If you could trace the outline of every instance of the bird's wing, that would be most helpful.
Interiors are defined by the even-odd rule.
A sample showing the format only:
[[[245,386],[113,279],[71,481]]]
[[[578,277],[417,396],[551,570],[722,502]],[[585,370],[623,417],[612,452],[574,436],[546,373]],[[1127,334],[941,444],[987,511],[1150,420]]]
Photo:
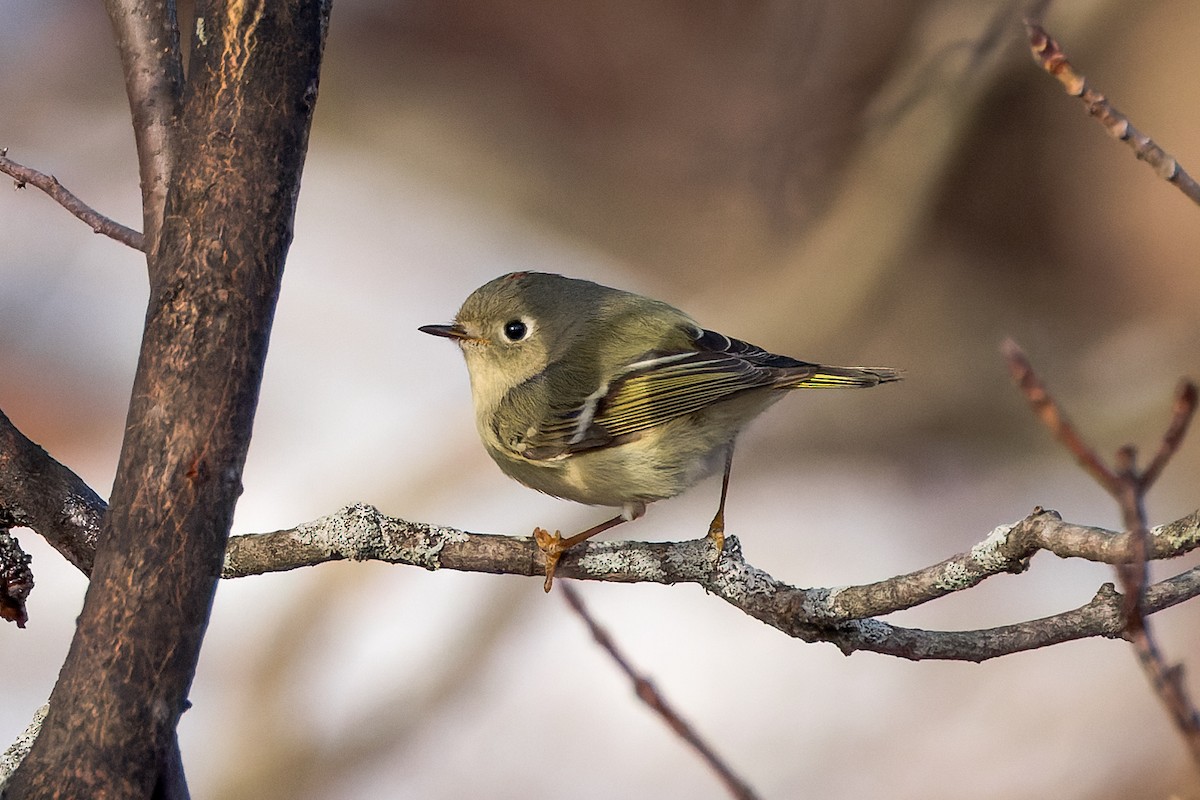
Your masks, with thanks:
[[[649,353],[624,367],[618,375],[575,407],[552,413],[536,431],[531,431],[523,443],[522,455],[535,460],[561,458],[573,453],[610,446],[632,435],[704,408],[748,389],[790,385],[818,372],[818,365],[774,355],[754,345],[701,329],[694,334],[694,349],[672,353]]]

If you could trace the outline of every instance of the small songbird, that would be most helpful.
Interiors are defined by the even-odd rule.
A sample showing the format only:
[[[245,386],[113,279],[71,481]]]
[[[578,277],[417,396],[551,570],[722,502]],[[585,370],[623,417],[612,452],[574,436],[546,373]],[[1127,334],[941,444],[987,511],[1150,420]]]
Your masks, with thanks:
[[[478,433],[489,455],[508,476],[540,492],[586,504],[621,507],[622,514],[568,538],[537,528],[533,534],[545,557],[545,590],[549,592],[559,557],[569,548],[620,523],[641,517],[648,503],[676,496],[703,478],[724,469],[719,506],[708,531],[718,559],[724,544],[724,510],[735,439],[740,429],[793,388],[866,387],[901,379],[891,368],[826,366],[792,359],[706,329],[670,305],[636,294],[554,274],[518,271],[495,279],[473,291],[450,324],[422,326],[419,331],[452,339],[461,347],[470,377]]]

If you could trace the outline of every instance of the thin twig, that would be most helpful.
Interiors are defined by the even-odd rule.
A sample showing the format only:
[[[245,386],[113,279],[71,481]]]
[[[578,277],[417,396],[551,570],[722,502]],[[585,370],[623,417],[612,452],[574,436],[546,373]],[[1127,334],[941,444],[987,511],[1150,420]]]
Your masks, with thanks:
[[[650,680],[638,672],[619,650],[606,629],[599,625],[588,611],[579,594],[567,581],[561,581],[561,590],[566,601],[585,624],[593,638],[607,653],[631,681],[638,698],[661,717],[676,735],[688,743],[717,774],[733,796],[741,800],[756,800],[757,796],[750,786],[731,770],[715,752],[671,706]]]
[[[1177,391],[1172,416],[1151,466],[1145,472],[1139,472],[1136,465],[1136,452],[1132,446],[1123,447],[1118,453],[1118,470],[1124,486],[1119,498],[1125,523],[1130,532],[1131,559],[1128,566],[1130,586],[1123,609],[1128,637],[1137,652],[1139,664],[1188,745],[1194,760],[1200,763],[1200,713],[1191,699],[1183,682],[1183,665],[1169,665],[1151,633],[1144,616],[1143,592],[1148,579],[1147,557],[1150,535],[1147,525],[1144,503],[1145,492],[1158,476],[1180,444],[1196,408],[1196,388],[1185,380]]]
[[[14,180],[15,188],[22,189],[28,184],[40,189],[67,210],[92,228],[96,233],[104,235],[137,250],[143,250],[145,245],[144,238],[141,233],[125,226],[97,212],[64,187],[55,177],[21,165],[7,157],[7,148],[0,148],[0,172],[11,176]]]
[[[1067,93],[1083,101],[1089,114],[1097,119],[1113,137],[1125,142],[1132,148],[1137,158],[1149,164],[1161,178],[1173,184],[1195,203],[1200,204],[1200,186],[1169,153],[1165,151],[1152,139],[1135,128],[1126,116],[1113,107],[1104,95],[1092,89],[1084,77],[1075,71],[1058,44],[1040,24],[1040,9],[1026,16],[1025,23],[1033,59],[1061,83]]]
[[[1119,482],[1119,489],[1114,495],[1122,511],[1123,522],[1128,535],[1126,560],[1115,565],[1124,596],[1122,607],[1122,613],[1126,620],[1126,631],[1132,641],[1139,634],[1146,635],[1146,622],[1142,608],[1143,598],[1148,579],[1149,536],[1144,509],[1144,495],[1136,464],[1136,450],[1131,444],[1118,449],[1116,461],[1116,472]]]
[[[1169,665],[1151,633],[1148,623],[1144,615],[1144,589],[1148,576],[1147,563],[1144,559],[1149,533],[1146,524],[1143,500],[1144,476],[1138,475],[1130,457],[1128,473],[1121,471],[1130,486],[1122,495],[1121,502],[1124,516],[1133,518],[1131,545],[1136,549],[1132,556],[1142,555],[1143,561],[1133,560],[1123,567],[1131,572],[1127,579],[1132,584],[1126,595],[1122,610],[1126,623],[1127,637],[1134,647],[1139,664],[1186,742],[1194,760],[1200,763],[1200,716],[1184,685],[1182,664]]]
[[[1143,491],[1148,490],[1158,478],[1166,464],[1177,450],[1197,410],[1198,393],[1196,384],[1188,380],[1183,380],[1177,389],[1172,411],[1172,419],[1163,435],[1159,450],[1140,477]]]
[[[1082,468],[1114,496],[1120,489],[1120,481],[1110,468],[1105,464],[1091,447],[1087,445],[1036,374],[1025,354],[1013,339],[1008,338],[1001,344],[1001,350],[1014,380],[1032,407],[1034,412],[1055,438],[1070,451]]]
[[[1172,416],[1153,461],[1145,472],[1138,472],[1135,447],[1127,445],[1118,450],[1115,470],[1108,467],[1070,424],[1055,400],[1037,377],[1029,361],[1015,342],[1010,339],[1004,342],[1002,349],[1014,378],[1035,412],[1056,438],[1068,448],[1080,463],[1119,504],[1126,530],[1125,555],[1115,566],[1122,588],[1121,616],[1124,636],[1132,643],[1142,669],[1182,735],[1195,761],[1200,765],[1200,715],[1183,685],[1181,666],[1168,664],[1146,621],[1147,606],[1148,561],[1153,551],[1152,534],[1147,525],[1144,503],[1145,492],[1157,478],[1182,441],[1197,406],[1196,386],[1185,380],[1176,392]]]

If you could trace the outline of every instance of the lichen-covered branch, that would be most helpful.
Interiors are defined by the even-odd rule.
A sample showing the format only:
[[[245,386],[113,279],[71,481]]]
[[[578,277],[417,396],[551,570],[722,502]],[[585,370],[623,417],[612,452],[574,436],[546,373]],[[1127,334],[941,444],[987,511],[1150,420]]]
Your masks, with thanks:
[[[716,569],[711,565],[711,546],[703,539],[678,542],[605,541],[587,543],[564,554],[558,570],[561,577],[614,582],[694,583],[791,637],[833,643],[844,651],[867,650],[914,659],[928,658],[977,661],[1075,639],[1122,634],[1120,595],[1108,586],[1085,606],[1050,617],[982,631],[948,632],[905,629],[874,618],[974,586],[991,575],[1023,572],[1037,552],[1114,564],[1127,558],[1128,534],[1064,522],[1056,512],[1038,509],[1022,520],[997,527],[969,550],[917,571],[860,586],[804,589],[786,584],[745,561],[737,539],[732,537]],[[542,553],[531,537],[478,533],[390,517],[367,505],[352,505],[328,516],[281,531],[235,536],[228,543],[221,577],[232,578],[289,570],[335,560],[378,560],[418,567],[543,577]],[[78,527],[76,536],[57,534],[50,543],[67,553],[73,537],[85,551],[94,546],[93,527],[106,511],[102,500],[80,504],[75,482],[59,478],[40,487],[38,512],[21,522],[42,532],[49,526]],[[13,465],[11,470],[0,469],[0,508],[12,509],[30,488],[16,479],[21,470],[38,476],[57,471],[81,481],[17,431],[0,414],[0,434],[7,423],[10,435],[0,440],[0,466]],[[1199,511],[1149,530],[1148,555],[1156,560],[1178,556],[1200,547]],[[1200,572],[1193,570],[1147,588],[1144,610],[1150,614],[1200,594]],[[58,507],[76,509],[70,516],[55,512]]]
[[[43,704],[35,713],[31,722],[18,738],[0,755],[0,791],[2,791],[7,780],[24,759],[40,732],[41,728],[49,709],[48,704]]]
[[[559,565],[560,577],[615,582],[693,583],[786,634],[811,642],[831,642],[846,652],[865,650],[907,658],[980,661],[1019,651],[1094,636],[1118,637],[1122,634],[1121,596],[1109,585],[1085,606],[1046,618],[988,630],[951,632],[905,629],[873,618],[972,587],[990,575],[1023,571],[1038,550],[1110,564],[1124,558],[1124,533],[1064,523],[1056,512],[1037,510],[1024,520],[998,527],[971,549],[925,569],[863,586],[805,589],[786,584],[743,560],[739,541],[732,536],[715,571],[711,563],[711,548],[704,539],[655,543],[628,541],[588,542],[566,553]],[[541,552],[531,537],[476,533],[388,517],[371,506],[359,504],[288,530],[231,538],[222,577],[241,577],[335,560],[375,560],[423,567],[533,576],[544,575]],[[1151,552],[1156,559],[1177,556],[1200,547],[1199,511],[1150,531]],[[1146,595],[1146,613],[1156,612],[1200,594],[1200,567],[1150,587]]]

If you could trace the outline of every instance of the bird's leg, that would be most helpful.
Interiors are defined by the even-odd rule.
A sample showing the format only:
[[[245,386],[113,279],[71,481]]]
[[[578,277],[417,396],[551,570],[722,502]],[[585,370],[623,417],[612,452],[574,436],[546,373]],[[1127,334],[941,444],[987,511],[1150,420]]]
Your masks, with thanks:
[[[628,505],[622,514],[594,526],[563,540],[559,530],[551,534],[543,528],[535,528],[533,534],[538,547],[543,551],[545,562],[545,574],[544,591],[548,593],[551,589],[556,568],[561,555],[570,548],[598,534],[608,530],[624,522],[636,519],[645,513],[645,504]]]
[[[548,593],[551,589],[556,568],[562,554],[570,548],[600,533],[627,521],[623,514],[615,517],[565,539],[561,538],[561,533],[557,530],[552,534],[541,528],[535,528],[533,534],[538,547],[543,551],[545,562],[545,574],[544,591]]]
[[[716,513],[710,524],[707,536],[713,542],[714,550],[714,564],[719,561],[724,545],[724,513],[727,494],[729,484],[733,453],[733,446],[731,445],[726,454],[719,505]]]

